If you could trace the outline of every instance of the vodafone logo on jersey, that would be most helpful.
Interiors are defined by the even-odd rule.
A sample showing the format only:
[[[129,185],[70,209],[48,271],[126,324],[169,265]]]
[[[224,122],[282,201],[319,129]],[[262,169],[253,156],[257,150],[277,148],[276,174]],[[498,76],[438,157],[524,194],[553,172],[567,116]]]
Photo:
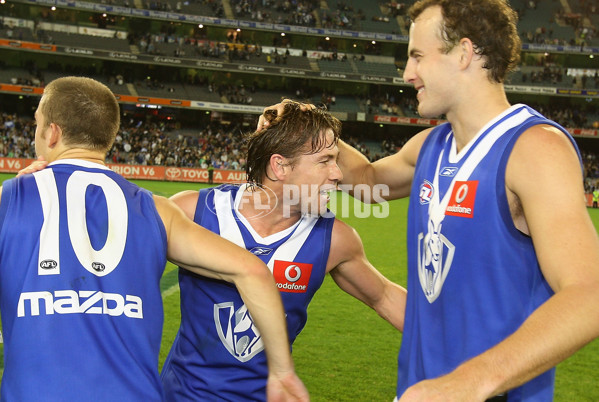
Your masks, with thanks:
[[[277,287],[281,292],[304,293],[307,291],[313,265],[311,264],[275,260],[273,270],[273,274]]]
[[[445,214],[453,216],[471,218],[473,217],[477,186],[478,186],[478,181],[456,181],[446,210]]]

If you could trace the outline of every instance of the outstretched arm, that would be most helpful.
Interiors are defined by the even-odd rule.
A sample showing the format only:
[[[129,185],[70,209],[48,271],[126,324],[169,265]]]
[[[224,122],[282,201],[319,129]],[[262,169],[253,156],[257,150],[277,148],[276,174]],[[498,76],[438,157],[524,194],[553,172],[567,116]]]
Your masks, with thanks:
[[[340,188],[364,202],[372,202],[381,198],[390,200],[407,197],[410,191],[416,163],[422,144],[432,129],[427,129],[414,136],[395,154],[381,159],[372,163],[360,152],[340,139],[338,145],[339,151],[338,164],[344,176]],[[271,122],[281,117],[284,113],[284,104],[290,102],[300,103],[306,109],[316,107],[310,104],[305,104],[288,99],[284,99],[281,103],[266,107],[258,120],[257,131],[269,126]],[[361,191],[354,192],[355,187],[359,185],[367,185],[359,187]],[[376,186],[385,186],[385,189],[377,189]],[[362,191],[366,188],[371,191]]]
[[[386,200],[390,200],[407,197],[410,192],[413,177],[417,158],[421,147],[429,131],[423,131],[410,139],[399,152],[371,163],[362,153],[343,141],[339,141],[338,147],[339,151],[338,164],[343,174],[340,189],[348,188],[348,193],[364,202],[371,202],[381,196]],[[364,191],[352,191],[359,185],[365,185],[372,192],[367,195]],[[377,189],[376,186],[384,186],[384,189]],[[363,190],[364,186],[359,187]]]
[[[308,400],[308,393],[295,373],[288,340],[285,317],[280,295],[270,271],[257,257],[240,247],[199,226],[185,216],[182,210],[171,201],[163,197],[154,196],[157,208],[166,228],[168,240],[167,256],[170,261],[201,275],[234,283],[248,308],[264,340],[269,369],[269,377],[267,392],[275,400]]]
[[[361,239],[356,231],[342,221],[336,220],[334,225],[330,251],[327,267],[331,276],[340,288],[372,308],[383,318],[400,331],[403,330],[407,292],[406,289],[390,281],[374,268],[366,257]]]

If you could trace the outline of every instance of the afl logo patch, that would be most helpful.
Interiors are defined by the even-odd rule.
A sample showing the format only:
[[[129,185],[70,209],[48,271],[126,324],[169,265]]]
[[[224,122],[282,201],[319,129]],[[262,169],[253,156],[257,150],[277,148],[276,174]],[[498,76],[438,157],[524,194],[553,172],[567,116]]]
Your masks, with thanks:
[[[424,180],[420,187],[419,194],[419,200],[421,205],[429,204],[431,200],[434,193],[434,189],[433,184],[426,180]]]
[[[40,268],[45,269],[53,269],[57,267],[58,265],[56,261],[54,260],[46,259],[48,260],[42,260],[44,261],[40,262]]]
[[[98,272],[101,272],[105,270],[105,265],[101,263],[97,262],[93,262],[92,265],[92,269],[93,269]]]

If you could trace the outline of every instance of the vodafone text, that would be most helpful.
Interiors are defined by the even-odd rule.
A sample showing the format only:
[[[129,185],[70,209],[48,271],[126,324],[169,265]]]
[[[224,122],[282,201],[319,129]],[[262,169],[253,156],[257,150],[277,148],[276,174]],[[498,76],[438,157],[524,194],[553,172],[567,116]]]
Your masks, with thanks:
[[[290,290],[302,291],[306,291],[307,287],[306,285],[299,285],[291,283],[278,283],[276,284],[279,289]]]

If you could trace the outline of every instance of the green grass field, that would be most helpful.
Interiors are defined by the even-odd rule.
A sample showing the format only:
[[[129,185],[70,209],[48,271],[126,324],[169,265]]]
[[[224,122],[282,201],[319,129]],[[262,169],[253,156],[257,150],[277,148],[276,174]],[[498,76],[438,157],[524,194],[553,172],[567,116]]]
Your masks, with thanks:
[[[396,368],[396,359],[402,336],[371,310],[337,288],[331,279],[327,278],[310,305],[308,323],[294,344],[293,353],[297,371],[309,389],[313,401],[392,401],[395,394]],[[406,224],[407,200],[390,202],[390,216],[384,219],[371,217],[366,219],[352,217],[342,218],[360,233],[369,259],[388,278],[404,286],[406,282]],[[555,401],[599,401],[599,388],[596,384],[599,362],[599,340],[596,340],[557,367]],[[179,316],[179,294],[175,267],[168,264],[161,284],[166,315],[160,361],[162,365],[178,328]],[[197,184],[138,181],[138,184],[160,195],[168,196],[185,189],[198,189]],[[588,209],[595,226],[599,231],[599,210]],[[13,176],[0,174],[0,182]],[[337,197],[347,197],[353,206],[351,197],[340,193]]]

